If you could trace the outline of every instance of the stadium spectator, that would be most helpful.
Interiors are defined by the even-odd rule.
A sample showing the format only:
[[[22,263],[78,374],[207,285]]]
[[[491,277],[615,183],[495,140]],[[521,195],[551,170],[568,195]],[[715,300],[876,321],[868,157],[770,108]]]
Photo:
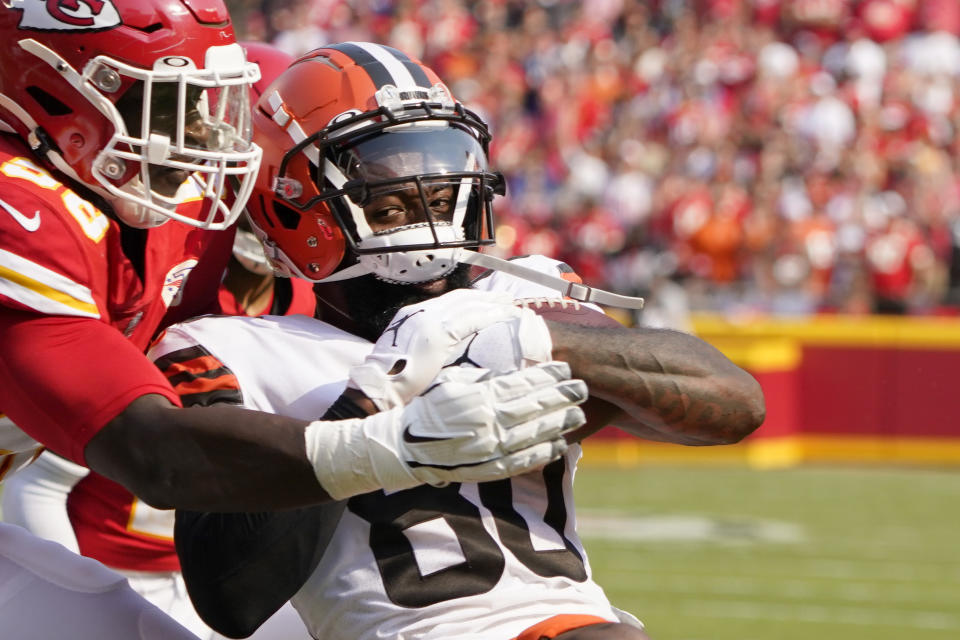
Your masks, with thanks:
[[[843,304],[851,282],[847,274],[871,268],[864,238],[876,232],[873,219],[877,196],[902,179],[922,188],[898,189],[908,196],[897,216],[913,221],[922,243],[933,253],[923,296],[911,296],[902,308],[905,313],[957,313],[957,297],[950,282],[950,232],[960,218],[960,135],[960,8],[950,0],[819,0],[735,2],[698,0],[653,3],[631,0],[605,3],[520,3],[417,0],[380,3],[302,0],[321,29],[338,13],[330,8],[350,5],[356,39],[398,44],[422,41],[424,61],[449,79],[451,87],[485,118],[497,134],[491,160],[504,171],[511,197],[502,223],[515,252],[526,252],[524,238],[535,242],[561,235],[567,220],[552,215],[571,192],[593,191],[588,199],[567,206],[586,209],[599,200],[608,204],[623,200],[619,148],[626,139],[641,146],[651,192],[649,213],[626,212],[623,231],[626,238],[643,238],[645,250],[669,254],[689,241],[660,218],[672,216],[671,192],[678,179],[703,181],[708,192],[715,195],[728,179],[711,172],[721,155],[732,157],[733,179],[751,201],[781,193],[795,197],[795,177],[839,169],[843,174],[841,189],[852,204],[836,224],[844,267],[826,285],[771,281],[761,275],[770,259],[798,257],[801,278],[818,279],[817,267],[791,248],[795,210],[773,210],[770,241],[780,255],[740,248],[732,280],[727,269],[709,269],[703,254],[691,264],[686,254],[665,259],[677,267],[671,278],[686,283],[694,310],[741,311],[749,300],[753,311],[770,311],[778,289],[789,298],[799,285],[812,297],[795,312],[841,311],[860,313],[876,307],[872,299],[885,296],[873,278],[856,296],[869,304]],[[612,286],[617,260],[635,250],[628,242],[612,254],[577,259],[598,262],[599,286]],[[925,201],[932,159],[936,159],[936,205]],[[456,27],[442,37],[428,35],[449,26],[437,18],[441,9],[456,17]],[[624,293],[648,289],[650,274],[640,274]],[[877,164],[869,182],[857,174],[863,164]],[[236,0],[256,16],[256,2]],[[526,228],[536,218],[535,233]]]

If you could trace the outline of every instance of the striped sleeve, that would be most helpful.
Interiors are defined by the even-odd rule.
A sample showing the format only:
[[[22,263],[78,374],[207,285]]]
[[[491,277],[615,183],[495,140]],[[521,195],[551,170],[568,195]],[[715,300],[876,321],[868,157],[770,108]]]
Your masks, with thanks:
[[[28,309],[48,315],[62,315],[100,319],[99,311],[90,288],[78,283],[63,275],[8,250],[0,249],[0,295],[16,302]]]
[[[583,280],[567,263],[558,261],[557,265],[556,265],[562,279],[577,284],[582,284]]]
[[[219,403],[242,405],[243,401],[239,383],[233,372],[201,345],[194,345],[166,353],[154,362],[169,381],[180,397],[184,406],[207,406]]]

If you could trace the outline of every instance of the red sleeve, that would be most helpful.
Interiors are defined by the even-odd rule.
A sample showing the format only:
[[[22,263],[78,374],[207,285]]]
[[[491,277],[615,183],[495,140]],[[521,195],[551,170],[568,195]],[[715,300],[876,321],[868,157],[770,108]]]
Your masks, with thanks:
[[[292,288],[292,300],[289,308],[285,311],[285,315],[300,314],[313,317],[316,310],[316,297],[313,290],[313,283],[299,278],[288,278]]]
[[[178,397],[160,371],[121,333],[99,320],[58,316],[43,316],[3,309],[0,320],[0,408],[26,433],[57,453],[84,465],[84,448],[91,438],[135,398],[152,393],[161,394],[180,407]]]

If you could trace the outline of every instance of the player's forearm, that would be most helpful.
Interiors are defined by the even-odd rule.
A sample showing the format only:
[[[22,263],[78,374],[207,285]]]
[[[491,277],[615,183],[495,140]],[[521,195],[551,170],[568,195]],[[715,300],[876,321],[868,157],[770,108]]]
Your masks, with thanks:
[[[304,421],[227,406],[218,406],[177,409],[158,396],[145,396],[135,401],[91,440],[86,449],[86,459],[90,467],[123,485],[147,503],[159,508],[177,508],[204,511],[248,511],[283,509],[328,501],[329,497],[319,483],[304,450]]]
[[[622,413],[610,421],[640,437],[692,445],[724,444],[737,442],[756,429],[763,422],[765,410],[762,392],[756,380],[707,343],[691,335],[670,330],[584,327],[567,324],[549,323],[553,344],[553,357],[570,363],[573,376],[586,381],[592,398],[599,398],[616,406]]]
[[[340,399],[318,420],[309,422],[222,405],[177,409],[164,396],[153,394],[138,397],[88,441],[84,455],[88,466],[122,485],[153,507],[212,512],[279,510],[346,498],[376,490],[396,491],[424,484],[497,480],[543,466],[564,452],[563,433],[584,424],[584,415],[578,406],[588,397],[585,383],[571,379],[568,365],[550,361],[488,379],[482,370],[445,369],[434,385],[402,407],[394,407],[369,416],[353,403],[345,416],[332,414]]]

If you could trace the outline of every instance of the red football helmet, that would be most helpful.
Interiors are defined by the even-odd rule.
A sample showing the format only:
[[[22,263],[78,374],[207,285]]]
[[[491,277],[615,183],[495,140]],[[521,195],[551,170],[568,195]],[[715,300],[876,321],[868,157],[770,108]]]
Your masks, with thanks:
[[[291,65],[295,58],[279,48],[271,44],[257,41],[245,41],[240,43],[246,53],[246,57],[249,62],[257,64],[260,70],[260,79],[251,86],[251,104],[255,104],[274,80]]]
[[[228,12],[221,0],[8,0],[0,5],[0,129],[17,133],[51,166],[109,199],[123,222],[138,227],[156,226],[170,219],[205,228],[223,229],[235,220],[250,193],[259,163],[260,149],[251,143],[249,89],[259,76],[257,66],[247,62],[233,32]],[[188,203],[203,199],[209,206],[196,206]]]
[[[252,224],[277,272],[316,281],[331,281],[372,273],[381,279],[402,283],[422,282],[444,277],[462,260],[467,249],[493,243],[491,202],[495,193],[503,193],[503,177],[487,170],[488,129],[481,119],[458,102],[431,69],[391,47],[352,41],[317,49],[302,56],[268,88],[254,109],[254,140],[264,148],[264,158],[249,209]],[[372,196],[400,192],[419,199],[427,220],[375,232],[362,210]],[[443,215],[430,214],[433,195],[440,188],[445,194]]]

